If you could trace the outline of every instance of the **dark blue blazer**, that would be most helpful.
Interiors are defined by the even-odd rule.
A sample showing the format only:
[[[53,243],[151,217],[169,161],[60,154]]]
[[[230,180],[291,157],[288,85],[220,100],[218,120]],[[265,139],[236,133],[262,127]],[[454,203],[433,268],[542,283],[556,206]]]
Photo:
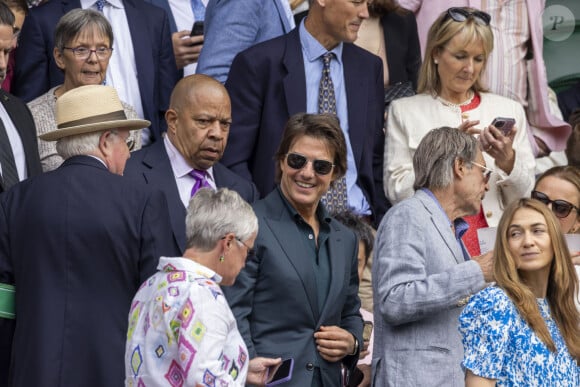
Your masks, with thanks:
[[[164,11],[141,0],[123,0],[132,40],[138,75],[138,81],[145,119],[150,120],[153,140],[157,140],[166,128],[164,113],[168,106],[172,89],[179,78],[173,53],[168,17]],[[19,48],[16,54],[14,78],[12,84],[12,92],[27,102],[43,94],[51,88],[63,83],[63,71],[58,68],[53,57],[55,27],[60,18],[70,10],[81,7],[79,0],[51,0],[42,5],[31,9],[24,22],[19,41]]]
[[[8,93],[0,89],[0,102],[6,110],[20,137],[24,149],[26,165],[28,177],[32,177],[42,172],[39,156],[37,135],[33,118],[27,106],[19,99]],[[0,182],[0,193],[5,190]]]
[[[186,240],[185,225],[186,209],[181,201],[171,165],[163,141],[159,141],[150,146],[132,153],[124,172],[124,176],[131,178],[152,186],[164,192],[167,199],[173,232],[181,251],[185,251]],[[258,191],[253,183],[237,175],[219,163],[213,165],[213,174],[217,188],[229,188],[239,193],[242,198],[251,204],[258,199]]]
[[[222,163],[240,175],[253,181],[264,198],[275,186],[275,169],[274,156],[279,144],[285,124],[291,115],[306,111],[306,80],[298,27],[289,33],[254,46],[238,54],[233,62],[225,85],[231,96],[233,121]],[[343,56],[345,86],[348,99],[349,136],[358,172],[357,181],[372,209],[376,223],[380,220],[387,207],[387,202],[382,188],[384,141],[383,122],[384,96],[382,64],[379,58],[352,44],[344,43]]]
[[[109,172],[100,161],[87,156],[78,156],[66,160],[58,169],[27,180],[0,196],[0,282],[14,284],[16,288],[16,324],[12,346],[11,378],[13,387],[44,386],[122,386],[125,374],[124,357],[128,318],[132,298],[143,281],[155,272],[159,257],[181,254],[174,242],[164,194]],[[8,333],[0,328],[0,337]]]
[[[276,189],[265,198],[256,202],[253,207],[258,218],[259,230],[254,246],[256,254],[248,258],[233,287],[223,287],[224,293],[236,318],[238,328],[244,339],[251,358],[256,356],[293,358],[295,362],[292,379],[284,385],[291,387],[313,386],[313,366],[319,366],[323,387],[340,386],[341,362],[330,363],[324,360],[317,351],[313,335],[322,326],[338,326],[353,334],[362,344],[362,319],[359,312],[357,261],[358,242],[353,232],[334,219],[329,220],[330,233],[326,242],[330,261],[330,278],[326,302],[321,306],[318,301],[317,279],[313,266],[311,248],[303,242],[304,236],[297,226],[296,220],[291,216],[280,190]],[[359,355],[343,357],[342,361],[349,369],[355,365]]]

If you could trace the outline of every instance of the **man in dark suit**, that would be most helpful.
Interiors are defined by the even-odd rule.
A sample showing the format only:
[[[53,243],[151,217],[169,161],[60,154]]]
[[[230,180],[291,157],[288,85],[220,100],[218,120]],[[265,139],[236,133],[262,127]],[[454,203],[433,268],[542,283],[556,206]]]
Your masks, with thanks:
[[[178,79],[178,73],[172,49],[168,17],[164,11],[141,0],[109,0],[102,11],[113,27],[115,38],[115,45],[105,84],[116,87],[122,100],[135,108],[139,116],[151,121],[150,132],[144,143],[158,140],[165,129],[164,113],[167,108],[171,91]],[[53,87],[63,83],[63,73],[56,64],[53,56],[54,42],[54,29],[59,19],[66,13],[75,8],[87,8],[100,9],[94,0],[51,0],[40,6],[31,9],[24,22],[20,37],[16,58],[13,93],[28,102],[44,93]]]
[[[154,273],[160,256],[176,256],[180,253],[173,238],[164,195],[120,176],[129,157],[129,130],[143,127],[145,120],[126,120],[120,100],[112,86],[91,85],[76,88],[62,95],[57,102],[57,129],[42,135],[42,140],[57,141],[57,150],[65,160],[61,167],[16,185],[0,198],[0,284],[15,287],[15,328],[13,332],[5,330],[6,324],[0,324],[0,337],[13,334],[9,385],[15,387],[44,386],[120,386],[124,378],[124,351],[131,300],[142,282]]]
[[[1,89],[0,92],[0,194],[18,182],[42,172],[40,164],[34,121],[29,110],[25,104],[18,99]],[[15,19],[9,7],[0,2],[0,83],[5,79],[9,57],[15,41],[14,28]]]
[[[330,62],[330,75],[333,83],[336,102],[336,112],[347,140],[348,154],[348,167],[346,178],[348,205],[361,215],[372,215],[376,224],[386,210],[387,204],[382,187],[382,163],[384,147],[383,118],[383,81],[382,64],[379,58],[351,44],[355,40],[361,23],[368,17],[367,2],[353,2],[346,0],[330,0],[326,6],[312,0],[307,18],[300,26],[287,34],[249,48],[238,55],[231,66],[226,85],[232,100],[232,113],[233,119],[230,142],[222,162],[235,172],[254,181],[263,198],[274,188],[274,166],[272,159],[279,142],[284,125],[290,116],[299,112],[319,113],[329,111],[320,109],[318,101],[323,69],[323,56],[330,52],[334,56]]]
[[[166,113],[168,130],[164,140],[132,154],[125,171],[125,176],[134,178],[161,189],[165,193],[169,206],[169,210],[172,226],[180,248],[185,250],[185,220],[187,204],[193,193],[192,188],[200,183],[198,177],[194,177],[192,171],[204,172],[204,181],[212,188],[227,188],[237,191],[243,199],[251,203],[259,198],[255,185],[232,172],[218,162],[222,155],[226,146],[231,119],[231,103],[227,92],[222,84],[208,76],[198,74],[186,77],[179,81],[172,94],[169,108]]]

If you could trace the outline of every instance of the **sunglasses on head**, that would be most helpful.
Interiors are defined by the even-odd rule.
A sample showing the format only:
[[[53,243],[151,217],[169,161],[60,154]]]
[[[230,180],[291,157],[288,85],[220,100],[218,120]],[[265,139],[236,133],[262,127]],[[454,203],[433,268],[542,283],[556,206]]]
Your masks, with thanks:
[[[556,217],[560,218],[564,218],[568,216],[573,209],[580,213],[580,209],[572,204],[564,200],[552,200],[545,194],[541,192],[537,191],[532,191],[531,197],[547,205],[552,204],[552,211]]]
[[[471,18],[478,24],[482,26],[488,26],[490,23],[491,17],[489,14],[482,11],[469,11],[464,8],[452,7],[447,10],[447,14],[444,21],[450,18],[457,22],[463,22]]]
[[[299,170],[303,168],[310,160],[304,156],[300,154],[296,153],[288,153],[286,156],[286,162],[289,167],[293,169]],[[334,167],[333,163],[327,160],[320,160],[316,159],[312,161],[313,168],[316,174],[321,175],[326,175],[330,173]]]

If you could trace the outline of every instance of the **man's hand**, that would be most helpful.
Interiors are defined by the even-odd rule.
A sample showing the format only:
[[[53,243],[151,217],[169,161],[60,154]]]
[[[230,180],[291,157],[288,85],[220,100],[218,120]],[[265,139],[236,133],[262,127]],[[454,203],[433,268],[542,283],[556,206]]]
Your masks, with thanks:
[[[268,375],[267,371],[269,367],[281,364],[282,360],[281,358],[272,358],[256,357],[251,359],[249,364],[247,376],[246,383],[258,386],[264,386],[266,382]]]
[[[172,34],[172,42],[175,59],[178,69],[181,69],[187,65],[197,62],[200,53],[203,46],[202,44],[204,40],[203,35],[189,37],[190,31],[184,30]]]
[[[479,264],[484,276],[484,280],[489,283],[494,281],[493,266],[493,250],[482,255],[473,257],[471,259]]]
[[[319,331],[314,334],[314,336],[318,350],[322,358],[330,362],[335,362],[339,361],[344,357],[353,353],[355,349],[355,339],[351,333],[337,326],[321,326]]]

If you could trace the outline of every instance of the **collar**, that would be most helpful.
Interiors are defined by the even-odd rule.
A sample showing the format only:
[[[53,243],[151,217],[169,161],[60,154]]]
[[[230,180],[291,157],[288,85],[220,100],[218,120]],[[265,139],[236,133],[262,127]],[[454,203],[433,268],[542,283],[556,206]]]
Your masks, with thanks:
[[[280,186],[278,184],[275,189],[278,193],[288,212],[295,221],[300,221],[305,222],[302,217],[286,198],[281,190]],[[330,224],[331,218],[322,202],[319,202],[316,211],[316,216],[318,220],[321,225],[324,223]]]
[[[94,5],[95,7],[96,0],[80,0],[82,10],[83,9],[95,8]],[[125,7],[122,0],[107,0],[107,2],[115,8],[122,9],[126,8]]]
[[[342,66],[342,58],[343,42],[339,43],[336,47],[329,51],[323,46],[316,39],[313,35],[308,32],[304,25],[304,19],[301,23],[299,27],[299,32],[300,40],[303,52],[306,58],[309,62],[313,62],[319,59],[323,55],[328,52],[331,52],[335,54],[335,58]]]
[[[222,277],[212,270],[188,258],[180,257],[164,257],[160,257],[157,269],[162,272],[185,271],[211,280],[218,284],[222,281]]]
[[[429,189],[425,188],[421,188],[420,190],[427,194],[436,204],[443,214],[448,221],[449,227],[453,229],[456,239],[460,239],[465,233],[469,227],[468,223],[462,218],[458,218],[451,221],[435,196]]]
[[[180,178],[187,176],[193,168],[188,164],[186,160],[183,156],[172,143],[169,139],[165,133],[164,138],[164,143],[166,152],[170,161],[171,166],[175,177]],[[207,179],[215,183],[213,172],[213,167],[206,170],[207,174]]]

